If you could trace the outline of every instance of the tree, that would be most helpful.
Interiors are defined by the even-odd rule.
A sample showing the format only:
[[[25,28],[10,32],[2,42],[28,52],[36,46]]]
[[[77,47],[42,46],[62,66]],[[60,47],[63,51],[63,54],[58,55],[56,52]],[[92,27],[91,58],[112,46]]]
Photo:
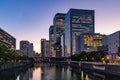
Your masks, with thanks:
[[[118,52],[117,54],[120,58],[120,46],[118,48]]]

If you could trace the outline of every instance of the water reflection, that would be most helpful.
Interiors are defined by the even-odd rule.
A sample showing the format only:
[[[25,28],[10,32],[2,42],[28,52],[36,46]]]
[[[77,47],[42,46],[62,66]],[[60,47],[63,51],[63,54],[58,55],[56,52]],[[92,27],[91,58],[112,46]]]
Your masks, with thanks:
[[[17,77],[17,80],[24,80],[24,79],[21,78],[21,77],[18,79],[19,74],[20,76],[24,76],[28,74],[27,72],[29,67],[30,68],[33,66],[31,65],[29,66],[27,66],[23,68],[24,67],[18,68],[16,68],[3,71],[0,71],[0,80],[16,80]],[[25,80],[30,80],[28,79],[27,78],[27,77],[25,77],[26,79]]]
[[[34,64],[34,66],[31,66],[19,68],[14,69],[5,71],[1,71],[0,74],[0,80],[120,80],[120,78],[116,76],[100,73],[95,72],[91,71],[84,71],[80,69],[75,68],[71,68],[67,66],[63,66],[59,65],[51,64],[37,63],[39,64]],[[78,71],[77,73],[74,71]]]

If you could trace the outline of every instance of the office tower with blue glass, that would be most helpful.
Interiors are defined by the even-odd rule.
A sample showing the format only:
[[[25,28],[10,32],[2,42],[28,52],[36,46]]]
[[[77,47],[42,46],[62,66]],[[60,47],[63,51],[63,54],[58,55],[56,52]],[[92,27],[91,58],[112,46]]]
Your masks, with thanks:
[[[80,35],[84,33],[94,33],[94,10],[90,10],[76,9],[70,9],[66,15],[65,20],[65,53],[66,57],[69,56],[74,55],[72,54],[76,54],[76,43],[77,45],[76,40],[76,36]]]
[[[51,57],[55,57],[54,50],[54,26],[52,24],[49,29],[49,35],[50,47],[50,55]]]

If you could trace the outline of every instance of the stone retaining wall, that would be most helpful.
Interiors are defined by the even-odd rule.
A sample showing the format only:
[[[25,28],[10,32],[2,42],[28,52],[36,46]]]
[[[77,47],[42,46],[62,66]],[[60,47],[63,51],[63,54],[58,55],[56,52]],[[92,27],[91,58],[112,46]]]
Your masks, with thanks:
[[[78,68],[79,70],[79,68],[87,70],[87,69],[90,70],[100,72],[111,74],[115,75],[120,76],[120,64],[104,63],[98,62],[85,62],[71,61],[63,61],[59,62],[56,62],[64,65],[68,65],[72,67],[73,68]]]

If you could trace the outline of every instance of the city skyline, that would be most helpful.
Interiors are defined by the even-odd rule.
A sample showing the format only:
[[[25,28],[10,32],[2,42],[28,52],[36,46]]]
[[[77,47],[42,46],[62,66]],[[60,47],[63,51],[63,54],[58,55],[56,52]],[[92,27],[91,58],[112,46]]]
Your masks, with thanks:
[[[96,0],[69,0],[69,3],[68,0],[61,0],[61,2],[57,1],[59,0],[54,0],[53,2],[49,0],[10,0],[0,0],[0,28],[1,28],[16,38],[17,42],[17,49],[19,49],[19,45],[21,40],[27,40],[33,43],[35,51],[40,52],[40,39],[43,38],[49,39],[49,28],[53,23],[53,19],[56,13],[67,13],[70,8],[83,9],[90,9],[95,10],[95,32],[97,33],[106,34],[108,35],[120,30],[120,22],[119,24],[120,15],[119,17],[120,12],[120,8],[119,10],[120,4],[119,6],[120,1],[116,0],[117,1],[111,0],[98,1]]]

